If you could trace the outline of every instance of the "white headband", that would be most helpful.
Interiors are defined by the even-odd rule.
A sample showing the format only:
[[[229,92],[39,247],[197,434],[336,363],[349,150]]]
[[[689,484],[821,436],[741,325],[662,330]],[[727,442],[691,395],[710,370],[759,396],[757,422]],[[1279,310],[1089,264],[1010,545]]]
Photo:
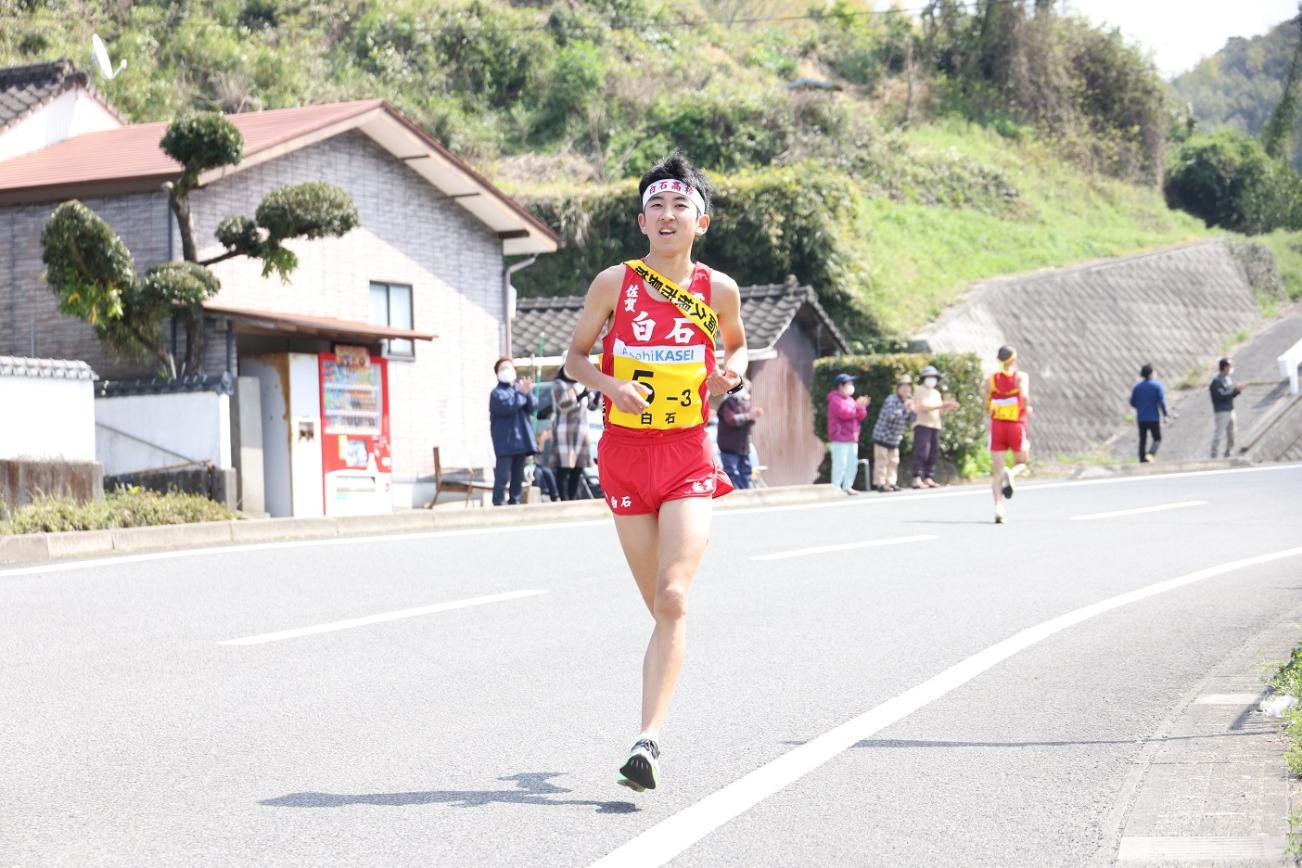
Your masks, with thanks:
[[[667,179],[655,182],[649,185],[642,196],[642,205],[644,210],[650,198],[658,194],[665,193],[672,193],[684,196],[690,200],[698,210],[698,216],[706,213],[705,203],[702,194],[691,184],[678,180]]]

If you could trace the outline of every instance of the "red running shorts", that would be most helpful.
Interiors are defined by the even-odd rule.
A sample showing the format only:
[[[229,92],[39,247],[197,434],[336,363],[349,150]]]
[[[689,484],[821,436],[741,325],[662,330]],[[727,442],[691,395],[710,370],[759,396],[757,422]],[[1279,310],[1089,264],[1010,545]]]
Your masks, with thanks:
[[[734,487],[713,457],[711,445],[705,427],[645,432],[624,431],[610,426],[602,434],[598,448],[598,466],[600,483],[608,505],[616,515],[657,514],[665,501],[694,497],[718,498],[732,491]]]
[[[989,447],[992,452],[1012,451],[1016,453],[1027,452],[1030,446],[1025,421],[1013,421],[991,420]]]

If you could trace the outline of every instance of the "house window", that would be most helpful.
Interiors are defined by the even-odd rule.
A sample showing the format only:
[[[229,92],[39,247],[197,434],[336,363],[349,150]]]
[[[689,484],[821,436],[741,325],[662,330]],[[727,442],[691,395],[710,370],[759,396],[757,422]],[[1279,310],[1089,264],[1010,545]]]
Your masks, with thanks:
[[[412,308],[412,286],[374,282],[370,283],[370,323],[411,330],[413,321]],[[401,339],[396,338],[385,341],[385,356],[410,358],[414,356],[414,342],[410,339]]]

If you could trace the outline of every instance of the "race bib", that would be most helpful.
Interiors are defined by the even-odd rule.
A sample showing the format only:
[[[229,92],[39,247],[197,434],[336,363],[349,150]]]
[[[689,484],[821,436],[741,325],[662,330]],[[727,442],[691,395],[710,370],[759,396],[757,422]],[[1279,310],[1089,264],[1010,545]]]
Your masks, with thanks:
[[[704,410],[699,389],[705,379],[705,346],[629,346],[616,339],[612,356],[612,375],[617,379],[639,382],[651,391],[645,398],[649,405],[641,414],[625,413],[611,403],[608,421],[620,427],[663,430],[698,426],[704,424]]]
[[[992,399],[992,418],[999,421],[1019,421],[1020,417],[1020,407],[1018,397],[1004,398]]]

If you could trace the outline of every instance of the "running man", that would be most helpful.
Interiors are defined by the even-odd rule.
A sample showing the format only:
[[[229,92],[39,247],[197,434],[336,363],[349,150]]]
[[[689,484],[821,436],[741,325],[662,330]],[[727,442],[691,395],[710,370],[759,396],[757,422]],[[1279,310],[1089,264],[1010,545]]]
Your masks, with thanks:
[[[992,462],[992,486],[995,508],[995,524],[1007,523],[1004,500],[1014,497],[1016,477],[1025,470],[1029,459],[1029,440],[1027,434],[1027,419],[1031,411],[1029,400],[1029,379],[1027,374],[1018,370],[1016,353],[1010,346],[1002,346],[996,354],[1002,368],[990,377],[987,383],[986,406],[990,416],[990,447]],[[1013,451],[1014,463],[1012,467],[1006,467],[1005,451]]]
[[[620,770],[619,783],[637,791],[657,788],[660,732],[677,682],[684,655],[688,593],[709,537],[713,499],[732,491],[732,484],[713,458],[705,427],[709,413],[708,398],[740,390],[748,359],[737,284],[729,277],[691,260],[693,242],[709,229],[711,188],[707,179],[677,152],[648,170],[638,185],[643,207],[636,220],[649,242],[648,255],[604,270],[593,280],[564,365],[574,379],[605,396],[605,426],[600,445],[599,475],[624,554],[655,625],[643,661],[641,730]],[[587,356],[604,329],[600,370]],[[716,336],[722,336],[724,364],[716,361]]]

